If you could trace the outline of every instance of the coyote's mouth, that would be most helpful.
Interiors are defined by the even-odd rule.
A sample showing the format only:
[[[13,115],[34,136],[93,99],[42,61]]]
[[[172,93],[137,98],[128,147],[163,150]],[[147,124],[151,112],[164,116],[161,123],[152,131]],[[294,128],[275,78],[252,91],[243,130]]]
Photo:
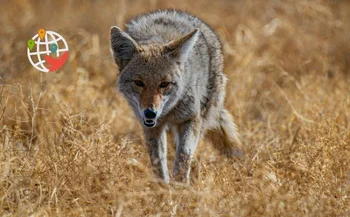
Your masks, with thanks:
[[[156,125],[156,121],[154,120],[146,119],[148,120],[144,120],[143,123],[145,126],[150,128],[155,126]]]

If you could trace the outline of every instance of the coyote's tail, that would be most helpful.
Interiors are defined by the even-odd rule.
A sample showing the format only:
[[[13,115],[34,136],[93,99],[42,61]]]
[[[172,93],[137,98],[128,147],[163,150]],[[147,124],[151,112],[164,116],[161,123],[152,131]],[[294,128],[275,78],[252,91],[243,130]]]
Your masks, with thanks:
[[[218,121],[217,126],[216,128],[208,130],[206,134],[206,137],[213,143],[214,147],[220,151],[220,153],[221,153],[227,156],[234,157],[239,157],[243,155],[243,151],[235,123],[234,123],[232,115],[225,109],[222,109],[220,112]]]

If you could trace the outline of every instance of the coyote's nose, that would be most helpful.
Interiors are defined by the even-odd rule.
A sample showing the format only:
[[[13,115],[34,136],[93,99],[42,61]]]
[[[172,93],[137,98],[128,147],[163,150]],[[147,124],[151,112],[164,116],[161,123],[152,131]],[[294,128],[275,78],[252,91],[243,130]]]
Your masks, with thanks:
[[[145,117],[149,119],[154,119],[156,116],[156,111],[155,111],[151,108],[147,108],[149,109],[145,109],[144,112]]]

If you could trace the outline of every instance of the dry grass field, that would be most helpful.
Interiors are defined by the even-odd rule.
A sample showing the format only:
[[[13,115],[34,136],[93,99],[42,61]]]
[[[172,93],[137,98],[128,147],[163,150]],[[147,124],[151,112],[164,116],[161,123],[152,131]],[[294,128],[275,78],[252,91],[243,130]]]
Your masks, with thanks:
[[[350,2],[346,0],[225,0],[175,1],[147,0],[112,0],[68,1],[0,0],[0,216],[260,216],[350,216]],[[147,152],[142,143],[140,126],[126,102],[116,90],[115,83],[118,72],[109,52],[109,30],[112,25],[124,26],[127,20],[140,13],[163,8],[174,8],[186,10],[200,17],[214,28],[221,37],[225,58],[225,71],[228,77],[226,105],[235,117],[245,149],[245,156],[240,160],[228,159],[219,155],[207,141],[201,141],[193,163],[190,186],[166,185],[153,181]],[[37,33],[39,28],[55,31],[64,36],[70,47],[69,60],[57,73],[41,73],[31,66],[26,55],[27,40]],[[169,145],[169,168],[174,157],[174,145]]]

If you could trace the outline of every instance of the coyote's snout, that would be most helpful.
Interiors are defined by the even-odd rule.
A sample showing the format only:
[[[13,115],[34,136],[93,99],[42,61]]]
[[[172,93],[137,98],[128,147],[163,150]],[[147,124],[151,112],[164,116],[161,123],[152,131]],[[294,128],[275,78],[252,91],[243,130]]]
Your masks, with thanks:
[[[147,127],[154,127],[156,125],[156,121],[157,111],[155,110],[151,107],[144,110],[144,117],[145,115],[144,121],[144,125]]]
[[[133,109],[136,116],[143,125],[146,146],[149,152],[153,170],[156,175],[169,182],[168,169],[166,159],[166,130],[170,129],[174,135],[176,144],[176,155],[172,174],[174,179],[180,181],[189,181],[190,163],[201,136],[206,133],[208,137],[221,152],[231,156],[236,154],[239,141],[235,126],[232,117],[223,105],[225,94],[226,77],[223,73],[223,58],[219,39],[210,27],[196,17],[184,12],[173,10],[166,10],[143,15],[130,21],[125,32],[117,27],[111,27],[111,50],[120,72],[118,76],[117,86],[119,90],[125,97]]]
[[[148,127],[152,127],[156,126],[158,118],[162,115],[163,109],[167,102],[172,89],[171,84],[168,80],[163,81],[161,78],[154,86],[154,81],[157,81],[157,78],[152,78],[154,79],[151,84],[146,81],[148,79],[143,79],[145,81],[139,80],[133,80],[139,92],[134,98],[135,102],[139,104],[138,108],[141,119],[143,122],[144,126]],[[141,79],[140,75],[138,79]]]

